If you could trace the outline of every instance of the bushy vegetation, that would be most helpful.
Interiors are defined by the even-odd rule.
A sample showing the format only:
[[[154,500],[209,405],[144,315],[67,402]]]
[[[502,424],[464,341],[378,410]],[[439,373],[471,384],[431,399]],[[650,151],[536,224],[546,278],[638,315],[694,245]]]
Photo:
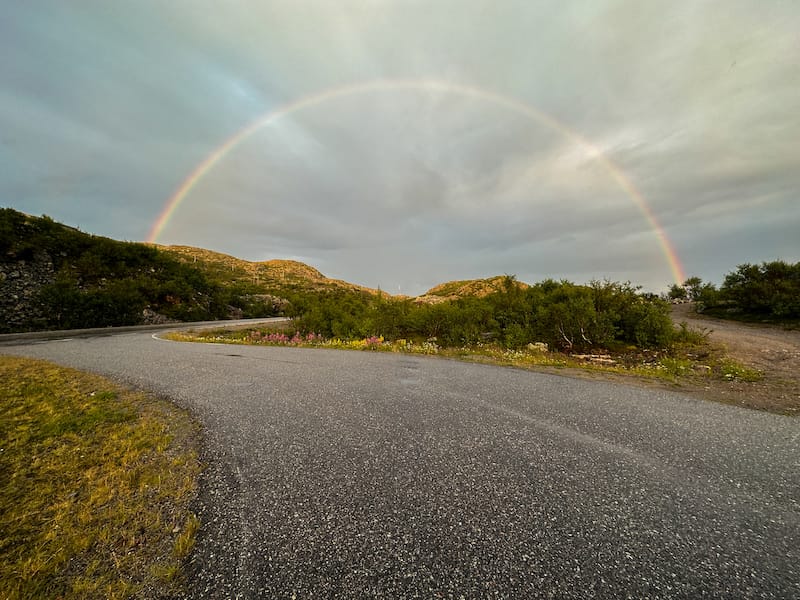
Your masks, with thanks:
[[[771,261],[760,265],[746,264],[738,266],[737,270],[727,274],[720,288],[695,277],[688,278],[682,286],[674,285],[670,288],[669,295],[670,299],[687,299],[697,302],[699,310],[723,317],[753,318],[762,320],[783,321],[792,321],[800,319],[800,262],[793,264],[782,261]]]
[[[36,297],[29,300],[39,306],[42,317],[28,324],[27,329],[62,329],[140,324],[145,308],[170,319],[182,321],[192,321],[224,318],[237,308],[243,316],[271,316],[271,306],[249,300],[247,285],[224,287],[211,280],[201,271],[155,248],[140,243],[122,242],[87,234],[56,222],[47,217],[31,217],[10,209],[0,209],[0,261],[9,263],[51,261],[56,280],[42,287]],[[11,330],[2,319],[0,332]]]
[[[301,332],[348,339],[381,336],[387,339],[433,339],[442,346],[462,346],[491,341],[510,349],[521,348],[530,343],[543,342],[551,348],[570,352],[596,348],[610,348],[621,344],[643,347],[664,347],[671,343],[675,333],[669,314],[669,305],[661,299],[643,296],[632,285],[612,282],[594,282],[589,285],[579,285],[566,281],[547,280],[524,289],[509,275],[500,290],[482,298],[468,297],[432,304],[365,294],[338,292],[292,298],[292,313]]]

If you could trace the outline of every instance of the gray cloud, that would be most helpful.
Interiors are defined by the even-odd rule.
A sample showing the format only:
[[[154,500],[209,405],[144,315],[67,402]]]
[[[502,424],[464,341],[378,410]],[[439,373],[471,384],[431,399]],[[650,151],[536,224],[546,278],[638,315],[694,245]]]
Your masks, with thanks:
[[[669,264],[647,218],[610,170],[574,136],[582,136],[624,172],[670,237],[688,272],[716,281],[739,263],[781,258],[800,261],[800,221],[796,193],[800,186],[800,123],[799,8],[792,3],[587,1],[570,3],[461,1],[376,3],[356,1],[244,2],[225,4],[180,0],[168,3],[25,3],[7,7],[0,25],[0,188],[4,205],[51,216],[92,232],[124,239],[144,239],[169,197],[211,152],[260,116],[321,91],[373,79],[438,80],[476,87],[545,112],[561,123],[556,129],[491,100],[430,87],[382,89],[332,98],[284,115],[245,140],[197,182],[162,234],[161,241],[199,245],[253,259],[288,257],[304,260],[336,277],[416,294],[445,279],[515,273],[522,279],[611,277],[663,290],[671,281]]]

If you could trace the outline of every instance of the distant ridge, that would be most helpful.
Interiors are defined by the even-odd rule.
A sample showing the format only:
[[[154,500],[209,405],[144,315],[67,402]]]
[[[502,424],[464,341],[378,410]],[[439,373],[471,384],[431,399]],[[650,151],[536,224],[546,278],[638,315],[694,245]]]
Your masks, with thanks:
[[[315,268],[299,261],[283,259],[275,259],[264,261],[250,261],[207,249],[182,245],[171,245],[149,244],[174,256],[184,262],[193,264],[225,286],[240,283],[255,284],[266,291],[278,292],[289,288],[299,291],[316,291],[335,290],[352,291],[392,297],[387,292],[327,277]],[[483,297],[503,289],[509,275],[500,275],[488,278],[452,281],[437,285],[423,294],[412,299],[416,302],[439,303],[470,296]],[[529,285],[511,278],[518,289],[527,289]],[[393,296],[400,299],[407,296]]]
[[[186,263],[195,264],[225,286],[241,282],[254,283],[261,287],[275,290],[289,288],[308,291],[341,290],[363,292],[378,295],[378,290],[327,277],[313,267],[299,261],[278,259],[257,262],[249,261],[215,251],[189,246],[151,244],[157,248],[172,255]]]
[[[448,301],[470,296],[481,298],[504,289],[507,281],[510,276],[502,275],[483,279],[457,280],[437,285],[415,299],[417,302],[436,303]],[[530,286],[511,277],[511,281],[522,291]]]

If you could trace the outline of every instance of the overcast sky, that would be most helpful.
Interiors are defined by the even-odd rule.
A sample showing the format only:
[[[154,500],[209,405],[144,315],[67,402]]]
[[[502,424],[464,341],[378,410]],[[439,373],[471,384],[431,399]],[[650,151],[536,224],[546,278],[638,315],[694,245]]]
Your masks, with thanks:
[[[629,280],[653,291],[665,290],[675,276],[648,209],[673,246],[686,273],[717,283],[740,263],[800,259],[800,4],[794,0],[647,1],[415,0],[90,1],[4,2],[0,24],[0,205],[54,218],[92,233],[127,240],[145,240],[168,201],[198,166],[235,134],[265,116],[306,98],[242,139],[195,182],[157,238],[159,242],[200,246],[251,260],[290,258],[305,261],[330,276],[396,293],[417,294],[442,281],[509,273],[531,283],[545,278]]]

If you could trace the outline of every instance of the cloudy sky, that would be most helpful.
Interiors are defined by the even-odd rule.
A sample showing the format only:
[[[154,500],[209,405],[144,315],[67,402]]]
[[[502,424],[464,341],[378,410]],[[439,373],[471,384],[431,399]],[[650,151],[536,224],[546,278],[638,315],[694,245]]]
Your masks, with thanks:
[[[201,246],[251,260],[290,258],[310,263],[327,275],[394,292],[417,294],[442,281],[508,273],[530,283],[548,277],[584,282],[596,277],[631,281],[653,291],[665,290],[680,270],[717,283],[740,263],[779,259],[800,261],[800,3],[793,0],[648,1],[416,0],[88,1],[6,2],[0,22],[0,204],[37,215],[45,214],[88,232],[126,240],[147,240],[172,200],[172,216],[157,229],[157,242]]]

